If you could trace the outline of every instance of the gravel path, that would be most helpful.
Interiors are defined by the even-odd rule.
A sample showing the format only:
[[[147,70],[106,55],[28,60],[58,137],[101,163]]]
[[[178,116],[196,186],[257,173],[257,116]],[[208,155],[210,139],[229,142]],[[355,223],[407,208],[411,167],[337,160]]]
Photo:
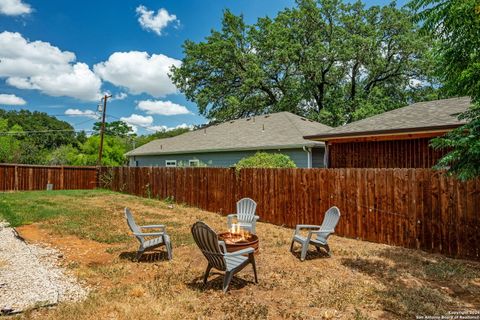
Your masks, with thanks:
[[[27,243],[20,239],[14,229],[9,227],[6,223],[0,222],[0,315],[19,312],[29,308],[56,304],[62,301],[77,301],[86,297],[88,291],[77,283],[75,278],[69,275],[59,267],[58,262],[60,253],[53,249]]]

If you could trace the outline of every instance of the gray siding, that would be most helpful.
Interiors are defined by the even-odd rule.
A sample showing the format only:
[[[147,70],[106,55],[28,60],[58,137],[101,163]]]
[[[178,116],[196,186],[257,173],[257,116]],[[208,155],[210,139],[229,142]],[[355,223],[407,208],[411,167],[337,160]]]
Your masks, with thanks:
[[[312,167],[315,168],[321,168],[325,167],[324,163],[324,159],[325,149],[323,148],[313,148],[312,151]]]
[[[230,167],[237,163],[242,158],[253,155],[258,151],[255,150],[251,151],[243,151],[221,152],[186,154],[159,155],[149,156],[138,156],[130,157],[129,162],[129,166],[157,166],[164,167],[166,160],[177,160],[177,165],[181,162],[185,163],[188,167],[189,160],[197,159],[211,167]],[[306,168],[308,165],[308,154],[302,149],[285,149],[281,150],[264,150],[267,152],[287,154],[295,163],[300,168]],[[318,163],[314,155],[316,153],[312,153],[313,164]],[[323,155],[321,165],[323,168]]]

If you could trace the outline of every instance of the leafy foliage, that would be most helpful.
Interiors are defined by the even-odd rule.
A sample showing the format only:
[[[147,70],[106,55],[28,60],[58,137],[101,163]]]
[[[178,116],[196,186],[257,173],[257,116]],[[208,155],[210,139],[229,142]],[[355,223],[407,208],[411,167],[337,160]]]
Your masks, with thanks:
[[[109,166],[115,166],[124,165],[126,161],[124,154],[126,153],[126,147],[124,141],[119,137],[105,135],[104,139],[102,165]],[[100,136],[91,136],[81,147],[80,152],[75,159],[73,164],[78,165],[97,165],[98,154],[100,143]]]
[[[456,175],[461,179],[466,180],[480,175],[480,41],[480,3],[476,0],[413,0],[409,5],[419,12],[418,17],[422,21],[424,30],[436,37],[439,43],[438,47],[435,52],[437,74],[444,84],[444,89],[447,93],[457,95],[468,95],[472,98],[474,105],[470,110],[460,117],[469,123],[449,133],[444,137],[432,140],[432,146],[438,149],[446,149],[450,150],[438,163],[438,168],[448,168],[450,173]]]
[[[296,168],[295,164],[288,156],[284,154],[274,153],[261,152],[257,152],[255,155],[241,159],[235,166],[238,171],[245,168]]]
[[[0,109],[0,163],[50,164],[55,165],[96,165],[98,156],[100,138],[98,134],[100,123],[95,123],[93,128],[96,133],[88,138],[84,131],[75,133],[72,126],[65,122],[43,113],[24,110],[16,111],[5,111]],[[132,129],[124,121],[114,121],[105,125],[106,130],[102,161],[102,165],[114,166],[123,165],[127,162],[124,154],[135,146],[139,146],[155,139],[175,136],[190,130],[182,128],[168,131],[161,131],[152,135],[138,136],[132,133]]]
[[[452,150],[440,159],[436,167],[439,168],[449,168],[450,173],[456,174],[460,180],[468,180],[480,176],[480,107],[477,105],[467,112],[461,115],[459,118],[469,120],[467,124],[448,133],[443,137],[433,139],[431,143],[433,147],[442,149],[447,148]]]
[[[6,134],[2,135],[2,133],[11,132],[17,132],[19,133],[23,131],[19,125],[14,125],[9,130],[8,125],[8,119],[0,119],[0,163],[17,162],[21,156],[20,145],[21,147],[20,141],[16,139],[14,135],[8,135]]]
[[[133,130],[128,124],[123,121],[115,121],[111,122],[106,122],[105,125],[105,135],[115,136],[120,137],[127,137],[129,134],[133,132]],[[95,122],[93,128],[95,134],[99,134],[100,132],[101,126],[101,122]]]
[[[155,133],[149,135],[145,135],[139,136],[135,138],[135,146],[138,147],[151,141],[158,139],[168,138],[176,136],[187,132],[191,130],[188,128],[175,128],[177,129],[170,130],[158,131]]]
[[[429,85],[412,85],[412,79],[421,84],[432,83],[428,36],[419,34],[410,10],[396,8],[395,3],[385,7],[374,6],[367,8],[359,1],[352,4],[346,4],[339,0],[299,0],[296,7],[279,12],[275,18],[261,18],[253,25],[247,25],[242,17],[225,10],[221,30],[212,32],[203,42],[186,41],[183,45],[185,56],[180,67],[172,67],[171,78],[188,99],[197,103],[200,113],[213,120],[224,121],[246,116],[271,112],[288,111],[331,125],[338,125],[404,105],[413,100],[424,100],[430,98],[435,89]]]
[[[70,144],[77,146],[78,142],[72,126],[66,122],[60,120],[41,112],[31,112],[27,110],[13,111],[7,111],[0,109],[0,162],[9,162],[39,164],[43,164],[48,153],[63,145]]]

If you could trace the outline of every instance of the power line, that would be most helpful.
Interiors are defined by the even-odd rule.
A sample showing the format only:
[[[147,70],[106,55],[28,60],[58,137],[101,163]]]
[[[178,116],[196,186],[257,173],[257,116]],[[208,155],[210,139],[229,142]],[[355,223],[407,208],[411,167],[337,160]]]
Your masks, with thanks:
[[[89,132],[95,132],[94,130],[90,130],[72,129],[62,129],[54,130],[56,129],[52,130],[42,130],[24,131],[18,132],[14,131],[6,132],[0,132],[0,135],[20,135],[33,134],[52,133],[71,132],[82,132],[80,131]]]
[[[0,135],[17,135],[34,134],[51,133],[72,132],[82,132],[80,131],[89,132],[95,132],[95,130],[75,129],[59,129],[39,130],[35,130],[23,131],[19,132],[15,131],[4,132],[0,132]],[[73,127],[87,123],[96,120],[91,118],[71,125]]]
[[[158,132],[158,130],[153,129],[149,127],[137,124],[134,125],[137,126],[153,132]],[[109,114],[106,115],[109,117],[111,117],[116,119],[119,120],[124,121],[120,118]]]
[[[96,120],[97,119],[87,119],[89,120],[82,121],[78,123],[73,124],[72,127],[74,127],[80,125]]]

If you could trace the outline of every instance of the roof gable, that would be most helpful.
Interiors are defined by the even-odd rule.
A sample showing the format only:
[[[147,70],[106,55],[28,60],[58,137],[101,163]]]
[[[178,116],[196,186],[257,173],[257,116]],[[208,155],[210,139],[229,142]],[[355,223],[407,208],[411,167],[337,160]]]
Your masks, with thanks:
[[[189,132],[183,134],[175,137],[155,140],[127,153],[128,156],[179,153],[224,151],[233,150],[244,150],[269,149],[291,147],[299,147],[305,145],[313,146],[322,144],[304,139],[303,136],[331,130],[331,127],[297,116],[288,112],[280,112],[271,114],[257,116],[230,121]]]
[[[399,132],[407,132],[430,131],[442,128],[452,128],[466,123],[458,119],[458,114],[465,112],[469,107],[472,100],[468,97],[459,97],[432,101],[415,103],[408,106],[386,112],[342,126],[337,127],[325,132],[320,132],[314,135],[307,135],[306,138],[315,139],[342,137],[362,135],[376,135]]]

